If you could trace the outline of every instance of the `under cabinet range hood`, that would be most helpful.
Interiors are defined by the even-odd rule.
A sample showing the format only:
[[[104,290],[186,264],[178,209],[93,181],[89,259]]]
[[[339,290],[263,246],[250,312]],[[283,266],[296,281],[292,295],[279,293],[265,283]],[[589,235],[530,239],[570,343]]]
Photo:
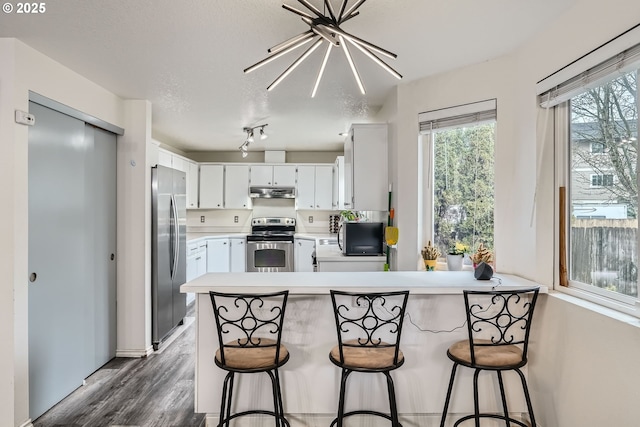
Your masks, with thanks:
[[[295,187],[259,187],[251,186],[250,189],[249,194],[251,198],[286,198],[291,199],[295,198]]]

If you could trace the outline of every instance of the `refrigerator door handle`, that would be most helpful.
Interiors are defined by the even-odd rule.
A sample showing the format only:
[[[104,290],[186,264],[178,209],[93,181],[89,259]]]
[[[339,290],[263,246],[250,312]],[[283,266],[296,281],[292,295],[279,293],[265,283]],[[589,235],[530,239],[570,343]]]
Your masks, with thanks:
[[[173,216],[173,220],[171,223],[173,240],[172,244],[173,252],[173,262],[172,264],[171,277],[174,281],[176,273],[178,269],[179,255],[179,241],[180,243],[179,234],[178,213],[177,204],[175,199],[175,195],[171,195],[171,204]]]

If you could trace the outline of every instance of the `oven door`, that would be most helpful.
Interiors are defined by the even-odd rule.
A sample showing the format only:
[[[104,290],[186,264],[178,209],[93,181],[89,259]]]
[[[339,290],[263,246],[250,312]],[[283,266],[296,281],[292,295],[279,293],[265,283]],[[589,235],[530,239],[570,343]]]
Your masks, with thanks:
[[[293,242],[289,241],[262,241],[258,242],[248,241],[247,243],[246,272],[289,272],[293,271]]]

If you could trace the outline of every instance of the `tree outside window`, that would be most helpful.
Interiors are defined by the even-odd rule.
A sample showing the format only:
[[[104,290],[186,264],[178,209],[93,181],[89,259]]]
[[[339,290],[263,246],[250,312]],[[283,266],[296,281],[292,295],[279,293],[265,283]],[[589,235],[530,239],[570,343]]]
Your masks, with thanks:
[[[443,256],[458,242],[468,246],[472,252],[482,242],[485,247],[494,249],[494,147],[495,123],[491,123],[436,132],[434,136],[434,241]]]

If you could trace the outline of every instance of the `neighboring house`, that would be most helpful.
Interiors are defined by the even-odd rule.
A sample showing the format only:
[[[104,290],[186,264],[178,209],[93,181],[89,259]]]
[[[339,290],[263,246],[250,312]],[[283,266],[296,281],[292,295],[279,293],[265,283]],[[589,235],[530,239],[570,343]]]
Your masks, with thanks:
[[[573,173],[571,186],[572,214],[575,218],[596,219],[626,219],[635,216],[635,208],[630,208],[630,204],[624,196],[626,190],[618,175],[610,154],[611,144],[605,144],[601,124],[597,122],[587,122],[585,123],[572,123],[571,130],[572,156],[571,160]],[[637,120],[632,120],[627,123],[632,130],[632,135],[628,138],[621,137],[613,139],[619,153],[625,158],[627,146],[637,144]],[[632,168],[631,175],[635,176],[636,158],[630,163]],[[616,123],[615,129],[621,124]]]

